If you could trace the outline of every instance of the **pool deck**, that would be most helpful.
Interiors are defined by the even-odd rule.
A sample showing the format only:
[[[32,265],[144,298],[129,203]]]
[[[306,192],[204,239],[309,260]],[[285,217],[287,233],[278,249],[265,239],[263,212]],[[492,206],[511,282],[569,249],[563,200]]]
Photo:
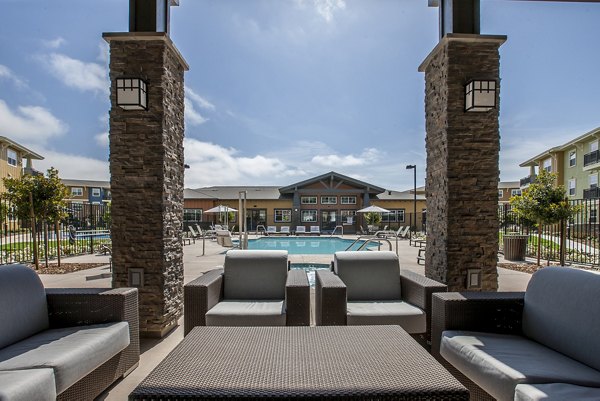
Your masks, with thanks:
[[[179,326],[162,339],[141,339],[141,357],[139,366],[129,375],[109,389],[97,399],[102,400],[126,400],[129,394],[150,372],[183,338],[183,322],[181,318]],[[65,287],[79,288],[84,287],[111,287],[111,280],[108,265],[109,257],[105,255],[83,255],[74,257],[64,258],[63,262],[68,263],[107,262],[106,266],[91,269],[62,275],[40,275],[45,286],[50,288]],[[204,240],[196,240],[194,244],[184,246],[184,282],[187,283],[207,271],[223,265],[226,249],[211,240]],[[524,291],[531,275],[515,271],[499,268],[499,291]],[[409,240],[399,240],[398,245],[398,252],[401,268],[424,274],[424,266],[417,264],[418,248],[409,245]],[[333,255],[289,255],[289,260],[293,263],[319,263],[330,264],[333,259]],[[392,249],[396,252],[396,241],[392,240]],[[345,235],[344,238],[356,239],[356,236]]]

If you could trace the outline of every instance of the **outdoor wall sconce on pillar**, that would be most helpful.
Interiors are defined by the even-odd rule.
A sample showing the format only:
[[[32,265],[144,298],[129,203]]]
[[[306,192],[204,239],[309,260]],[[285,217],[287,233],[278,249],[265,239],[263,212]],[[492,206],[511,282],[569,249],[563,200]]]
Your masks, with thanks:
[[[116,78],[117,98],[117,105],[125,110],[147,110],[147,85],[145,81],[139,78]]]
[[[465,111],[472,112],[484,112],[496,108],[496,93],[497,85],[495,80],[471,80],[465,87]]]
[[[482,285],[482,270],[480,269],[468,269],[467,274],[467,286],[466,284],[467,289],[481,289]]]

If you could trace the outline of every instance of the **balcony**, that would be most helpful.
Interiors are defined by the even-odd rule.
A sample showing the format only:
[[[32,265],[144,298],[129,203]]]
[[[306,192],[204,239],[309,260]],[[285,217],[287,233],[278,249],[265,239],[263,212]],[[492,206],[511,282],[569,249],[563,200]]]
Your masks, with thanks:
[[[520,179],[520,187],[525,187],[534,182],[535,182],[536,176],[537,175],[531,175],[524,178]]]
[[[583,198],[586,199],[595,199],[600,198],[600,188],[596,187],[593,188],[585,189],[584,188],[583,194]]]
[[[600,162],[600,150],[596,150],[591,152],[584,155],[584,158],[583,169],[586,170],[596,167]]]

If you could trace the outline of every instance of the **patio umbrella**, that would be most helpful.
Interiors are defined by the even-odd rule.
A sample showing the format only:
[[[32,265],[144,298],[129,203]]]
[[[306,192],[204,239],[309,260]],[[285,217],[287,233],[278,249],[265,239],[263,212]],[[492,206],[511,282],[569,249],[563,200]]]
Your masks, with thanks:
[[[390,211],[386,209],[380,207],[378,206],[372,205],[365,208],[358,210],[357,209],[357,213],[370,213],[374,212],[375,213],[389,213]]]
[[[228,214],[231,212],[237,212],[237,210],[232,208],[225,205],[221,205],[214,207],[205,211],[205,213],[225,213],[225,223],[227,226],[228,222]]]

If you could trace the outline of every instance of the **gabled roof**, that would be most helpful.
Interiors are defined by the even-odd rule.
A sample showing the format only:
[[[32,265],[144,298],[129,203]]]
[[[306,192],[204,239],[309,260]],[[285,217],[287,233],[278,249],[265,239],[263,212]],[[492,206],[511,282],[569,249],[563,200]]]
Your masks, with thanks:
[[[550,148],[530,159],[519,164],[520,167],[525,167],[533,165],[537,165],[540,159],[544,159],[551,156],[552,153],[558,152],[566,150],[576,144],[590,139],[593,137],[598,139],[600,136],[600,127],[598,127],[584,134],[579,136],[572,140],[561,145]]]
[[[382,193],[378,194],[375,199],[384,201],[385,200],[414,200],[415,198],[413,189],[410,190],[402,191],[387,190]],[[417,192],[416,200],[426,200],[424,193],[420,192],[418,187]]]
[[[2,136],[0,136],[0,142],[2,142],[7,143],[10,147],[14,148],[22,153],[22,157],[37,160],[42,160],[45,158],[44,157],[21,145],[6,137]]]
[[[283,187],[279,188],[279,192],[282,194],[288,193],[292,193],[298,188],[307,186],[311,184],[322,182],[328,180],[331,182],[335,180],[349,184],[358,188],[365,189],[371,194],[378,194],[384,192],[386,189],[358,180],[332,171],[325,174],[315,177]]]
[[[276,200],[282,198],[277,186],[213,186],[194,189],[184,189],[184,199],[201,199],[226,200],[239,199],[239,191],[247,191],[246,199],[251,200]]]
[[[67,179],[61,179],[62,183],[67,186],[72,187],[86,187],[105,188],[110,189],[110,181],[99,181],[89,180]]]

